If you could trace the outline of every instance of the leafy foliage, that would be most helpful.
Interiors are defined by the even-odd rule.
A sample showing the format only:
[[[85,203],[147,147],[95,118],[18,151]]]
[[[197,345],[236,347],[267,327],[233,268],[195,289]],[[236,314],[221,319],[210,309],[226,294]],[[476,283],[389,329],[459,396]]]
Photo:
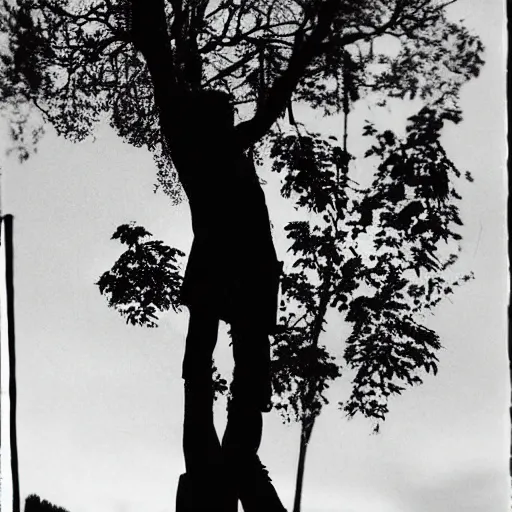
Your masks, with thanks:
[[[373,182],[368,189],[360,189],[349,177],[350,157],[331,139],[316,135],[275,134],[272,152],[275,172],[285,173],[281,194],[287,198],[293,197],[297,208],[309,210],[308,220],[292,221],[286,227],[294,262],[282,281],[281,330],[275,338],[274,351],[276,406],[286,418],[306,422],[316,417],[327,402],[325,394],[331,382],[342,375],[336,359],[318,342],[328,309],[336,308],[353,327],[345,345],[343,360],[354,373],[351,397],[340,406],[350,417],[358,413],[373,420],[377,431],[387,414],[389,398],[422,381],[421,372],[437,373],[438,353],[441,345],[438,335],[422,324],[424,315],[472,276],[463,275],[451,280],[449,268],[457,262],[460,251],[458,228],[462,225],[458,207],[460,198],[455,184],[461,175],[444,151],[438,136],[445,121],[459,122],[460,116],[455,112],[426,107],[410,118],[405,137],[401,139],[388,129],[380,133],[368,122],[363,133],[375,141],[365,156],[377,164]]]
[[[308,421],[315,418],[327,402],[325,393],[331,381],[341,376],[340,369],[335,359],[319,341],[333,288],[338,280],[335,270],[348,256],[342,251],[338,250],[346,236],[341,220],[346,211],[350,190],[346,164],[350,159],[349,155],[319,134],[276,134],[271,153],[274,158],[273,171],[284,174],[281,194],[286,198],[293,198],[296,207],[310,210],[310,220],[292,221],[285,227],[294,258],[292,269],[283,276],[281,284],[282,298],[280,306],[281,331],[274,337],[273,355],[274,387],[277,396],[275,406],[287,420]]]
[[[26,498],[24,512],[68,512],[67,510],[61,507],[55,505],[44,499],[41,499],[38,495],[32,494]]]
[[[450,282],[448,269],[459,259],[461,237],[455,229],[462,225],[457,204],[460,198],[454,185],[461,174],[447,156],[439,140],[439,133],[444,121],[429,109],[423,109],[411,118],[405,139],[400,141],[392,132],[376,133],[369,125],[366,132],[378,141],[366,154],[380,159],[372,186],[362,199],[356,202],[357,217],[350,223],[353,228],[352,236],[355,240],[363,233],[370,234],[374,251],[359,270],[359,275],[367,290],[353,299],[349,304],[346,319],[354,324],[354,329],[347,342],[345,361],[357,371],[352,395],[343,408],[351,416],[358,412],[377,420],[383,420],[388,411],[387,398],[394,394],[400,394],[406,385],[420,384],[422,380],[418,373],[421,369],[437,373],[437,352],[441,346],[437,334],[419,323],[423,314],[454,292],[455,287],[471,279],[471,275],[464,275]]]
[[[328,353],[325,346],[312,342],[312,337],[307,324],[300,327],[288,328],[274,337],[272,366],[275,397],[275,407],[287,421],[304,421],[319,415],[322,407],[328,403],[325,393],[331,381],[341,376],[339,367],[332,355]]]
[[[179,296],[182,280],[179,261],[184,255],[180,250],[166,246],[160,241],[144,240],[152,235],[141,227],[132,223],[119,226],[111,239],[117,239],[128,248],[119,258],[109,271],[105,272],[96,283],[100,291],[108,300],[108,305],[118,311],[125,318],[127,323],[150,327],[156,327],[157,312],[161,312],[171,309],[178,311],[181,305]]]
[[[214,400],[216,400],[222,395],[227,396],[229,390],[227,381],[222,376],[214,364],[212,367],[212,381],[214,397]]]
[[[295,102],[304,102],[327,113],[336,113],[343,109],[340,100],[346,88],[351,103],[376,91],[381,101],[388,97],[421,97],[426,103],[456,106],[459,89],[467,80],[478,75],[483,62],[481,41],[461,24],[450,21],[446,13],[450,1],[434,0],[317,0],[313,1],[265,0],[162,0],[151,5],[167,28],[168,52],[157,57],[170,59],[163,64],[176,83],[188,90],[213,88],[229,92],[240,107],[239,118],[263,123],[261,135]],[[157,182],[176,202],[182,196],[158,122],[158,108],[146,59],[139,50],[155,31],[141,28],[139,0],[3,0],[0,12],[0,30],[9,43],[0,51],[0,106],[11,120],[13,148],[22,159],[27,158],[41,135],[41,121],[51,124],[59,133],[73,140],[81,140],[91,134],[99,120],[107,119],[120,136],[132,145],[150,149],[159,168]],[[398,47],[396,54],[389,54],[388,43],[391,38]]]
[[[275,137],[270,156],[273,160],[273,168],[274,172],[280,172],[284,169],[288,170],[284,177],[281,193],[285,198],[290,198],[293,194],[297,196],[296,203],[298,207],[304,207],[317,213],[325,211],[332,203],[335,199],[335,164],[341,165],[340,156],[337,148],[332,146],[318,134],[308,134],[302,135],[290,134],[283,137]]]

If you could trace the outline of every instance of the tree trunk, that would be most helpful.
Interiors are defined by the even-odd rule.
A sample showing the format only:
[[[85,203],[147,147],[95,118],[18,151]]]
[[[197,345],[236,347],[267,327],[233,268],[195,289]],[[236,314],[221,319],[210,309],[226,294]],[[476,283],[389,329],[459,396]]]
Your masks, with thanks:
[[[294,501],[293,512],[301,512],[301,504],[305,466],[307,450],[311,436],[315,421],[313,417],[306,425],[303,421],[301,431],[299,456],[297,472],[295,494]]]
[[[310,418],[306,418],[302,420],[299,455],[293,512],[300,512],[301,508],[301,504],[304,474],[307,450],[317,416],[313,414]],[[331,282],[328,276],[323,283],[316,319],[312,331],[313,344],[317,345],[322,331],[323,323],[327,310],[330,299],[330,288]],[[309,391],[312,401],[316,393],[315,383],[311,382]]]
[[[316,418],[314,415],[310,420],[303,421],[301,431],[299,455],[293,512],[300,512],[307,450]],[[319,305],[312,333],[313,343],[317,346],[321,334],[325,317],[331,298],[330,290],[332,277],[328,274],[324,279],[320,294]],[[344,115],[343,138],[343,150],[345,154],[344,167],[343,171],[346,174],[348,170],[347,148],[348,130],[348,116],[350,112],[350,100],[348,90],[347,66],[343,65],[343,111]],[[336,202],[337,217],[336,224],[336,232],[338,229],[339,216],[338,205]],[[336,180],[339,188],[340,175],[338,166]],[[315,392],[314,383],[311,383],[312,387],[310,390],[314,396]],[[512,443],[511,445],[511,468],[512,466]],[[333,271],[332,260],[329,271]],[[512,374],[512,362],[511,364],[511,376]],[[511,418],[512,416],[512,406],[511,408]],[[335,193],[338,194],[338,188]]]

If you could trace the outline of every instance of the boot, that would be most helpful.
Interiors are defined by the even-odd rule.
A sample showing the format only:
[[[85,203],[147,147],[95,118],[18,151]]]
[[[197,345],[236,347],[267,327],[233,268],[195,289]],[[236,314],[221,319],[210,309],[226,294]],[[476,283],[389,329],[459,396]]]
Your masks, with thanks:
[[[242,504],[244,512],[287,512],[281,501],[274,487],[266,469],[256,454],[248,454],[243,457],[234,455],[229,462],[231,469],[231,473],[236,489],[239,498]]]
[[[238,512],[238,500],[233,488],[228,480],[217,475],[210,478],[203,477],[194,477],[187,473],[183,473],[179,478],[176,500],[176,512]]]

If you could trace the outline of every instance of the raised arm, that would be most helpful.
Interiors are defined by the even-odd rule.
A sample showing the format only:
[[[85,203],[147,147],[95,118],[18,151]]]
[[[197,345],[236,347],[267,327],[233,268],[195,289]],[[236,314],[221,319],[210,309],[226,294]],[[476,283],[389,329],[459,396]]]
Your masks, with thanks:
[[[325,41],[333,29],[334,21],[344,14],[340,0],[324,0],[315,13],[314,27],[307,36],[299,29],[296,34],[291,57],[284,72],[276,79],[265,98],[259,105],[253,118],[237,125],[237,139],[243,148],[249,148],[266,134],[274,123],[286,109],[298,84],[305,74],[312,61],[326,51]],[[369,39],[383,33],[391,26],[395,24],[400,14],[403,4],[403,0],[395,0],[393,13],[388,21],[368,32],[349,33],[339,38],[337,43],[339,47],[343,47],[363,39]],[[304,23],[311,21],[306,15]]]
[[[242,147],[247,148],[251,146],[265,135],[287,106],[295,89],[307,68],[315,57],[320,51],[321,44],[329,33],[334,14],[339,6],[339,0],[326,0],[318,12],[315,27],[305,40],[302,34],[302,30],[298,30],[294,43],[293,51],[286,69],[274,83],[266,97],[259,105],[253,118],[238,125],[237,130],[237,137]]]

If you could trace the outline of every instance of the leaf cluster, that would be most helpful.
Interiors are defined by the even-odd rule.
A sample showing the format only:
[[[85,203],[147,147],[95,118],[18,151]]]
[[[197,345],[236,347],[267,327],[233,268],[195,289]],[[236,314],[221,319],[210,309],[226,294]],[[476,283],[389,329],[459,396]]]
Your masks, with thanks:
[[[114,264],[111,269],[102,275],[96,284],[99,288],[101,294],[106,297],[109,307],[113,308],[131,324],[149,327],[156,327],[157,312],[162,312],[171,309],[178,312],[181,306],[180,295],[182,280],[180,265],[180,259],[185,255],[180,250],[166,246],[162,241],[145,240],[152,235],[141,227],[132,223],[119,226],[112,237],[129,247]]]
[[[341,376],[340,368],[335,359],[323,345],[311,342],[312,337],[307,324],[284,330],[274,337],[272,366],[273,382],[275,395],[274,406],[287,421],[301,421],[319,416],[322,407],[329,403],[325,393],[329,387],[330,382]]]
[[[467,274],[452,279],[449,269],[458,261],[461,220],[458,205],[457,181],[463,176],[447,155],[440,141],[440,131],[446,121],[459,122],[460,112],[427,106],[411,117],[404,138],[389,130],[378,132],[370,122],[366,126],[363,134],[374,141],[366,156],[375,164],[374,181],[367,190],[354,186],[348,171],[349,157],[336,147],[335,140],[286,134],[277,135],[273,151],[275,171],[284,173],[282,196],[295,199],[296,207],[309,210],[308,220],[290,222],[286,228],[293,260],[290,269],[283,278],[280,317],[282,329],[275,337],[275,352],[277,405],[285,418],[301,419],[317,415],[326,402],[325,393],[330,383],[341,375],[341,370],[335,359],[319,341],[327,311],[335,307],[353,327],[344,344],[343,360],[353,375],[351,396],[339,406],[351,417],[359,413],[373,420],[377,431],[389,411],[389,399],[413,385],[422,383],[422,372],[437,373],[438,353],[441,347],[438,335],[424,324],[423,316],[473,276]],[[318,357],[317,362],[303,362],[312,357]]]
[[[371,238],[373,250],[358,272],[364,289],[349,302],[346,320],[353,323],[354,328],[346,343],[345,362],[356,371],[352,395],[342,408],[351,416],[360,413],[378,422],[384,419],[388,411],[388,398],[403,391],[407,385],[421,384],[420,370],[437,372],[437,352],[441,346],[437,334],[420,323],[422,316],[451,294],[456,287],[470,279],[471,275],[461,276],[452,281],[449,270],[458,260],[461,236],[456,230],[462,226],[458,204],[460,197],[455,183],[462,175],[445,153],[439,138],[441,128],[446,120],[459,121],[450,111],[439,114],[430,108],[424,108],[410,119],[406,135],[402,140],[389,130],[379,133],[369,124],[365,130],[367,136],[373,137],[375,143],[366,155],[379,161],[371,187],[355,204],[356,218],[350,222],[353,229],[351,236],[355,241],[363,235]]]
[[[342,228],[342,217],[346,214],[350,190],[347,169],[350,156],[334,143],[335,139],[324,138],[319,134],[292,134],[274,134],[271,154],[274,159],[273,170],[283,174],[281,193],[283,197],[294,202],[297,209],[305,209],[310,212],[309,220],[291,221],[285,228],[290,243],[289,250],[293,255],[292,268],[284,274],[281,281],[282,298],[279,309],[281,329],[274,337],[273,354],[274,387],[276,394],[275,406],[287,420],[297,420],[314,419],[328,402],[326,394],[331,382],[341,376],[339,365],[335,359],[319,341],[325,321],[325,317],[337,278],[335,270],[348,257],[337,248],[348,234]]]

